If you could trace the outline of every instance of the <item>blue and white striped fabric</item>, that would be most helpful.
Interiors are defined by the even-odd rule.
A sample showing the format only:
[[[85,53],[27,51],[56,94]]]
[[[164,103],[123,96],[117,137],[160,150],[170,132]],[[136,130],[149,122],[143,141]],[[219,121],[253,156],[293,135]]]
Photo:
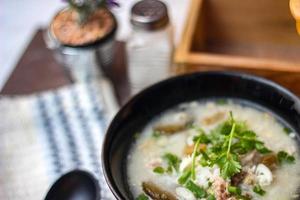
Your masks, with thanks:
[[[1,115],[0,126],[0,199],[13,200],[21,199],[32,200],[39,200],[43,199],[51,184],[61,175],[73,169],[77,168],[87,170],[93,173],[99,179],[101,190],[101,199],[114,199],[106,185],[102,172],[101,165],[101,147],[105,129],[108,123],[108,117],[111,113],[104,105],[101,88],[98,81],[90,83],[80,83],[72,86],[68,86],[55,91],[51,91],[24,97],[1,97],[0,102],[0,111]]]

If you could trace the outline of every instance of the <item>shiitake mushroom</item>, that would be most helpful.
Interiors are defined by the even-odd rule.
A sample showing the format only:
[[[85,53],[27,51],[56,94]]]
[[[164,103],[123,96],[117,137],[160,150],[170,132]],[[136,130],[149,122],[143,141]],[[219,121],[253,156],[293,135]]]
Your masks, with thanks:
[[[177,200],[177,198],[172,194],[160,188],[152,182],[148,181],[149,182],[143,182],[142,185],[143,190],[145,194],[146,194],[154,200]]]

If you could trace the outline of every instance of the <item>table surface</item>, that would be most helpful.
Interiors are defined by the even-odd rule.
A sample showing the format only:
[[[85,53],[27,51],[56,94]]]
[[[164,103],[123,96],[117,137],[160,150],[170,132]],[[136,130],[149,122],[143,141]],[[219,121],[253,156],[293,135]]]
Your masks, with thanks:
[[[43,37],[43,29],[38,29],[17,65],[0,93],[4,95],[21,95],[34,93],[57,88],[65,85],[72,84],[73,81],[68,73],[55,59],[51,50],[47,49]],[[116,42],[116,46],[115,57],[119,59],[114,59],[114,64],[106,70],[106,74],[111,80],[114,86],[116,96],[120,105],[124,104],[127,100],[129,96],[128,82],[126,68],[125,46],[124,42]]]

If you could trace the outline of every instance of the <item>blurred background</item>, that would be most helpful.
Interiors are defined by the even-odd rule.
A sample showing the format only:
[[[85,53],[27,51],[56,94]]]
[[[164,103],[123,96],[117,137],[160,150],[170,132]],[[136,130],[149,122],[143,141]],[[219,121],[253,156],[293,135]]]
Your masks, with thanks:
[[[162,15],[149,20],[160,22],[164,20],[162,29],[151,31],[145,30],[140,37],[140,31],[135,31],[130,20],[133,14],[131,8],[139,1],[133,0],[117,0],[118,5],[110,9],[116,20],[117,27],[115,32],[108,42],[81,48],[55,43],[55,38],[49,38],[50,27],[55,16],[72,1],[54,0],[27,0],[23,1],[11,0],[1,0],[0,22],[1,26],[0,40],[2,44],[0,50],[0,111],[4,117],[0,125],[0,198],[9,200],[26,199],[36,200],[44,198],[53,183],[62,175],[74,169],[81,169],[92,173],[100,184],[100,191],[101,199],[114,199],[108,189],[102,173],[100,157],[103,138],[108,124],[121,105],[125,103],[131,95],[129,91],[127,71],[128,65],[133,66],[131,72],[139,71],[138,66],[144,66],[148,63],[156,68],[155,73],[159,75],[162,71],[162,78],[150,80],[151,83],[168,77],[175,45],[179,42],[188,13],[190,0],[163,0],[164,4],[158,4]],[[141,14],[150,13],[156,13],[156,6],[146,6],[146,10],[140,9]],[[140,86],[139,90],[149,85],[148,81],[147,84]],[[137,60],[129,58],[129,54],[134,56]],[[135,44],[142,45],[142,48],[136,48]],[[139,82],[139,73],[134,75]],[[157,53],[150,56],[149,51]],[[104,63],[107,56],[109,64]],[[73,1],[79,4],[85,1]],[[143,60],[141,65],[140,57],[148,60]],[[148,76],[147,72],[147,66],[144,74]],[[110,46],[111,41],[114,45]],[[115,1],[106,1],[110,3]]]
[[[246,0],[103,0],[0,0],[1,9],[0,16],[1,33],[0,64],[0,112],[2,117],[0,124],[0,198],[9,200],[26,199],[34,200],[43,199],[54,181],[70,170],[81,169],[92,173],[100,184],[102,199],[114,199],[108,189],[103,176],[101,165],[101,148],[106,129],[117,111],[136,93],[148,86],[172,76],[203,71],[236,71],[258,75],[274,81],[288,88],[296,94],[300,96],[300,38],[297,32],[300,28],[300,0],[262,0],[258,1]]]
[[[0,24],[2,25],[2,29],[0,39],[2,41],[0,65],[0,88],[2,88],[5,82],[11,73],[28,44],[29,44],[37,29],[42,27],[46,28],[58,10],[67,5],[63,0],[43,0],[39,1],[35,0],[27,0],[23,1],[11,0],[1,0],[1,4],[4,9],[0,12]],[[168,6],[171,19],[174,24],[176,32],[175,41],[179,40],[185,21],[190,0],[163,0]],[[129,20],[130,10],[132,6],[138,0],[120,0],[119,2],[120,6],[113,11],[118,20],[119,26],[117,34],[117,40],[126,40],[126,39],[130,33],[130,22]]]

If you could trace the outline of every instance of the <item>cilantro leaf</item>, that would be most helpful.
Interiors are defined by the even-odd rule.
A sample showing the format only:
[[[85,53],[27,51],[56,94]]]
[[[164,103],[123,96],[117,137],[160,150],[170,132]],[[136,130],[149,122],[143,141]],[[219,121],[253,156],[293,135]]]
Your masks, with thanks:
[[[205,133],[201,133],[201,134],[194,137],[193,140],[195,142],[199,140],[200,140],[200,143],[205,144],[206,144],[210,143],[210,139],[208,137]]]
[[[182,185],[186,183],[190,177],[191,175],[191,170],[189,170],[185,171],[180,177],[179,176],[178,183]]]
[[[270,153],[273,151],[270,150],[266,147],[265,147],[264,143],[260,141],[256,141],[255,144],[255,148],[259,153],[264,154]]]
[[[232,147],[231,147],[233,152],[240,154],[245,154],[254,149],[255,149],[255,142],[254,142],[251,140],[240,139],[239,141],[232,145]]]
[[[165,171],[163,167],[157,166],[159,167],[155,167],[153,170],[153,172],[159,174],[163,174]]]
[[[245,122],[239,121],[236,122],[233,117],[233,115],[231,111],[230,114],[230,119],[226,121],[218,127],[220,134],[225,135],[229,135],[231,131],[233,123],[235,124],[235,132],[238,136],[239,135],[243,132],[247,130],[246,127],[246,126]]]
[[[291,164],[295,162],[295,157],[291,155],[290,156],[287,152],[283,151],[281,151],[277,153],[277,158],[280,164],[282,164],[286,163]]]
[[[231,123],[228,121],[225,122],[221,125],[219,129],[220,129],[220,133],[223,135],[229,135],[232,127]]]
[[[195,180],[195,170],[196,158],[198,151],[197,153],[198,147],[200,143],[201,138],[197,138],[199,139],[196,141],[192,155],[192,160],[191,175],[192,179]]]
[[[255,185],[253,189],[253,191],[261,196],[262,196],[267,192],[263,190],[260,185]]]
[[[228,104],[228,101],[225,99],[218,99],[215,101],[217,105],[224,105]]]
[[[231,120],[232,124],[230,132],[226,139],[226,140],[223,145],[223,147],[227,147],[227,149],[222,151],[224,152],[217,158],[216,163],[217,164],[218,164],[221,170],[221,174],[223,178],[229,178],[235,174],[239,172],[240,172],[241,168],[240,162],[238,161],[238,157],[236,154],[232,154],[231,149],[233,137],[234,137],[235,133],[236,124],[233,118],[233,116],[232,112],[230,112]]]
[[[200,164],[205,167],[206,166],[211,166],[213,164],[212,160],[211,160],[206,152],[202,150],[200,150],[200,151],[202,155],[202,157],[200,159]]]
[[[166,160],[168,165],[167,172],[172,172],[174,168],[175,171],[178,171],[180,162],[181,162],[180,158],[179,158],[175,155],[170,153],[166,153],[165,155],[164,153],[163,159],[165,159]]]
[[[205,199],[210,200],[216,200],[215,196],[211,194]]]
[[[234,135],[235,138],[239,140],[232,145],[233,152],[240,154],[244,154],[256,149],[261,153],[270,153],[271,151],[264,146],[264,143],[258,140],[257,139],[256,134],[254,131],[248,130],[246,130],[244,131]]]
[[[227,159],[229,157],[230,153],[231,146],[233,137],[235,130],[236,125],[237,124],[233,123],[229,137],[228,143],[227,154],[226,152]],[[232,117],[232,112],[231,115]]]
[[[244,139],[252,140],[256,138],[256,133],[254,131],[250,130],[246,130],[240,133],[240,134],[243,138]]]
[[[162,135],[160,131],[155,130],[154,132],[153,130],[152,137],[154,138],[158,138]]]
[[[286,127],[284,127],[283,130],[288,136],[292,131],[290,128]]]
[[[237,195],[241,195],[241,189],[238,187],[233,186],[229,186],[228,189],[229,193]]]
[[[221,143],[216,143],[208,149],[210,152],[217,154],[222,153],[222,147],[224,142],[219,142]]]
[[[137,200],[149,200],[148,196],[144,195],[146,194],[141,194],[136,198],[134,199]]]
[[[200,187],[193,182],[194,181],[189,180],[186,184],[185,187],[193,193],[196,198],[202,198],[206,196],[206,192],[204,188]]]
[[[217,161],[216,161],[219,166],[221,170],[221,174],[223,178],[229,178],[236,174],[240,172],[241,168],[241,166],[239,162],[238,161],[238,157],[235,155],[230,154],[227,158],[227,156],[228,155],[224,154],[223,155],[219,157]]]

